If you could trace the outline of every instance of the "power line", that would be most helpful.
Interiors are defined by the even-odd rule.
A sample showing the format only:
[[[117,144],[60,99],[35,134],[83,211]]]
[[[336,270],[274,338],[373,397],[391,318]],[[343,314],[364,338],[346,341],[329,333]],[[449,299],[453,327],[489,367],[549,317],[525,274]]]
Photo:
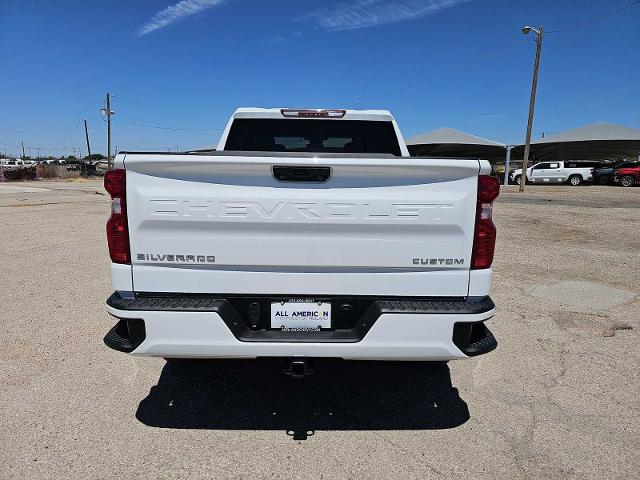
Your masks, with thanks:
[[[74,149],[78,149],[81,147],[67,146],[69,145],[65,146],[64,145],[60,146],[44,146],[24,145],[25,148],[35,148],[35,149],[39,148],[42,150],[53,150]],[[8,147],[17,148],[21,148],[24,146],[22,145],[9,144],[4,142],[0,142],[0,144]]]
[[[546,32],[546,33],[551,34],[569,31],[577,29],[597,22],[604,19],[622,12],[631,8],[636,5],[640,4],[640,0],[636,0],[620,8],[590,19],[580,23],[566,27]]]
[[[78,149],[81,147],[67,146],[43,146],[25,145],[25,148],[30,148],[35,149],[39,148],[42,150],[61,150],[59,151],[66,149]]]
[[[3,142],[0,142],[0,144],[10,147],[17,148],[21,147],[19,146],[21,145],[16,145]]]
[[[138,123],[125,120],[119,117],[116,121],[114,118],[114,122],[127,124],[135,126],[150,128],[160,129],[164,130],[185,131],[221,131],[224,129],[218,128],[184,128],[164,126],[158,125]]]
[[[76,126],[78,124],[74,123],[60,128],[55,129],[38,131],[25,131],[21,130],[3,129],[0,128],[0,130],[5,131],[12,133],[19,134],[25,134],[27,135],[32,134],[36,134],[51,133],[60,131],[67,130]]]
[[[135,100],[129,97],[123,97],[118,94],[112,94],[112,98],[117,98],[129,102],[159,111],[187,118],[196,119],[196,116],[174,111],[159,107],[150,103],[144,102],[139,100]],[[201,118],[197,118],[198,121],[202,121],[204,116],[201,117],[199,114],[195,114]]]

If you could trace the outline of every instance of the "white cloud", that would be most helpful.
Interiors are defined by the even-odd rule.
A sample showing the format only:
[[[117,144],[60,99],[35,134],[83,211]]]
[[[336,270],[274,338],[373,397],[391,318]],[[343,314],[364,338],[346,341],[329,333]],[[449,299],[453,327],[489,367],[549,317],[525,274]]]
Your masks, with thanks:
[[[140,37],[162,28],[176,21],[195,14],[212,7],[225,3],[228,0],[182,0],[177,3],[169,6],[153,15],[150,20],[141,27],[138,33]]]
[[[394,23],[434,14],[442,10],[453,7],[468,0],[357,0],[355,1],[344,1],[334,6],[311,11],[297,19],[303,21],[312,21],[319,27],[328,31],[350,30],[371,27],[384,24]]]

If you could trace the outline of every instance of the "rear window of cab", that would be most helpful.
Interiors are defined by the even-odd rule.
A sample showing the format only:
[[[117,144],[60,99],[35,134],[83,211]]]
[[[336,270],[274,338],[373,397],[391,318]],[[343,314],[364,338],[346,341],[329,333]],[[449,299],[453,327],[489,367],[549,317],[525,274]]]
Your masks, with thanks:
[[[225,151],[299,152],[354,153],[387,154],[401,156],[400,146],[392,122],[384,121],[293,119],[235,119],[232,124],[225,146]]]

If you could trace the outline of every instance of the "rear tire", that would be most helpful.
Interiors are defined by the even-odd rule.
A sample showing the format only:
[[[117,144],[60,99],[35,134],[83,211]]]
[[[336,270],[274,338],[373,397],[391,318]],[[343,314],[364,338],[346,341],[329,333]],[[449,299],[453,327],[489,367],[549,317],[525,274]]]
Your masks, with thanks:
[[[579,175],[571,175],[568,180],[568,183],[572,186],[579,186],[582,182],[583,178]]]
[[[629,175],[625,175],[620,178],[620,185],[624,187],[633,187],[635,184],[635,179],[633,176]]]
[[[515,183],[518,185],[522,184],[521,183],[521,176],[519,175],[515,177]]]

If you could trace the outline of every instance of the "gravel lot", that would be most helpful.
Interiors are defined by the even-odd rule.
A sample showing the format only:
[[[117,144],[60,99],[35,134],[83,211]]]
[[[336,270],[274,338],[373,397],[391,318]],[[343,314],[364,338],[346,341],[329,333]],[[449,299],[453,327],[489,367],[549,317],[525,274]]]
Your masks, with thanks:
[[[421,364],[325,363],[312,381],[298,384],[282,377],[268,362],[187,362],[173,366],[160,359],[135,359],[105,348],[101,339],[114,322],[102,306],[110,291],[104,224],[110,207],[98,181],[0,184],[0,298],[2,325],[0,336],[0,478],[40,479],[147,478],[510,478],[640,478],[640,421],[637,414],[640,392],[640,188],[593,187],[529,187],[526,195],[504,188],[496,209],[499,234],[493,293],[498,312],[489,325],[500,342],[497,351],[477,359],[436,366]]]

